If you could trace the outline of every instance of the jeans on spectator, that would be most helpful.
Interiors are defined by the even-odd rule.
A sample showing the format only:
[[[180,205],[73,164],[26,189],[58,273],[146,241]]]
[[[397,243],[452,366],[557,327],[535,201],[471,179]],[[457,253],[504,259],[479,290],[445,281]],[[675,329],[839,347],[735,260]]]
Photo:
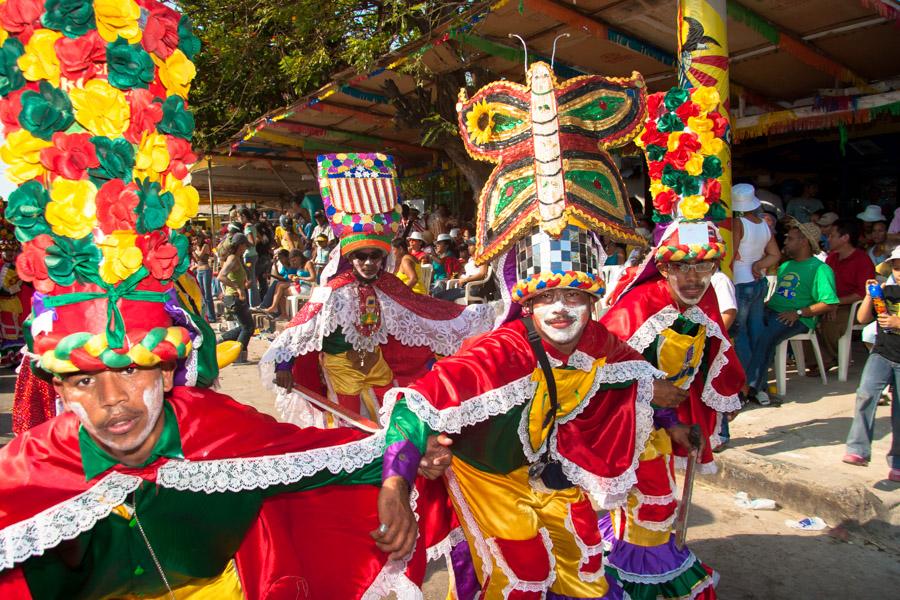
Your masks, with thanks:
[[[809,331],[806,325],[797,319],[792,325],[786,325],[778,320],[778,313],[767,307],[764,312],[761,326],[756,335],[757,342],[754,347],[750,361],[746,371],[748,386],[757,390],[766,391],[768,368],[772,364],[777,346],[783,341],[795,335]]]
[[[741,364],[746,370],[749,366],[752,353],[758,337],[758,333],[762,327],[763,316],[765,309],[765,297],[768,290],[768,281],[764,277],[755,281],[735,285],[737,305],[737,314],[730,332],[735,344],[735,350]]]
[[[719,435],[722,445],[730,440],[730,433],[729,422],[726,414],[721,414],[721,422],[719,430]]]
[[[202,297],[205,307],[206,317],[207,321],[213,323],[217,320],[215,310],[214,299],[212,285],[212,273],[211,269],[199,269],[196,273],[201,292]]]
[[[256,271],[258,259],[258,256],[252,256],[250,257],[245,257],[245,265],[248,279],[249,301],[250,305],[255,307],[259,305],[261,299],[256,276]]]
[[[856,394],[856,401],[853,421],[847,438],[846,452],[870,459],[872,445],[876,407],[883,389],[890,384],[892,388],[891,413],[892,442],[888,457],[889,468],[900,468],[900,403],[897,391],[900,380],[900,363],[891,361],[879,354],[871,353],[866,361]]]
[[[254,332],[255,326],[247,301],[239,299],[237,296],[225,296],[225,306],[233,311],[238,321],[239,325],[222,334],[221,339],[224,341],[237,341],[241,344],[243,352],[247,350],[247,346]]]

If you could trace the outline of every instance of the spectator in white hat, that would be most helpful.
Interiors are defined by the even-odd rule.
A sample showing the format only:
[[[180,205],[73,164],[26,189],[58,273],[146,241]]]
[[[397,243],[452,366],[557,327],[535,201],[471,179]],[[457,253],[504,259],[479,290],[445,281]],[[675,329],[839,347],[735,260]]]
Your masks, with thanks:
[[[425,263],[427,256],[425,250],[426,241],[422,232],[418,231],[414,231],[408,236],[409,252],[417,261]]]
[[[752,185],[744,183],[732,187],[732,206],[734,213],[733,247],[737,248],[733,268],[733,278],[737,303],[737,314],[730,333],[735,338],[735,349],[744,369],[749,366],[752,349],[756,344],[755,333],[761,330],[768,284],[765,274],[767,269],[777,266],[781,256],[780,251],[769,226],[759,215],[761,203]]]

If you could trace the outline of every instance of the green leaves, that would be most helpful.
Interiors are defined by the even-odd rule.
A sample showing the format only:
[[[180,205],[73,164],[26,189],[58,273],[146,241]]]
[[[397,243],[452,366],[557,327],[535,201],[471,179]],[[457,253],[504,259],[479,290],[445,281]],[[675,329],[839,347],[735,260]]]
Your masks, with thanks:
[[[104,136],[91,137],[91,141],[94,145],[101,167],[89,169],[88,173],[93,183],[99,188],[108,180],[121,179],[126,183],[131,183],[135,161],[135,153],[134,146],[124,138],[111,139]]]
[[[102,255],[98,246],[93,243],[91,236],[87,236],[76,240],[54,236],[54,244],[48,247],[45,262],[49,277],[59,285],[66,286],[74,284],[76,280],[81,283],[92,282],[96,280]]]
[[[137,209],[138,216],[136,228],[139,233],[148,233],[163,227],[174,204],[174,198],[170,192],[162,192],[159,183],[146,180],[137,181],[139,202]]]
[[[72,105],[66,93],[46,81],[41,80],[39,87],[39,92],[28,90],[22,93],[21,99],[22,109],[19,119],[22,126],[36,137],[50,141],[54,132],[67,130],[74,122],[74,114]]]
[[[24,47],[16,38],[9,37],[0,49],[0,95],[6,96],[8,94],[25,86],[25,79],[17,64],[18,58],[24,54]]]
[[[192,138],[195,125],[194,115],[185,107],[184,100],[178,96],[169,96],[163,104],[163,117],[161,121],[158,125],[158,129],[167,134],[189,140]]]
[[[96,28],[93,7],[93,3],[89,0],[47,0],[45,4],[46,12],[41,19],[42,24],[47,28],[59,31],[69,38],[76,38]]]

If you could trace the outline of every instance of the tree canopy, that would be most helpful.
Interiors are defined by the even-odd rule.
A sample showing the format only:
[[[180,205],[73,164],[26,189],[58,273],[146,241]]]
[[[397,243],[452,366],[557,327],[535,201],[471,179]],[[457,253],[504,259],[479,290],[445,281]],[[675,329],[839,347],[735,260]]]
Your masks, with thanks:
[[[191,102],[198,124],[196,144],[198,148],[209,149],[225,141],[247,123],[273,109],[284,106],[325,84],[332,75],[349,67],[364,73],[381,56],[431,32],[438,24],[478,3],[472,0],[452,1],[429,0],[423,2],[396,0],[243,0],[178,0],[178,6],[193,19],[196,34],[202,40],[203,48],[197,59],[198,75],[191,94]],[[429,112],[419,105],[417,112]]]

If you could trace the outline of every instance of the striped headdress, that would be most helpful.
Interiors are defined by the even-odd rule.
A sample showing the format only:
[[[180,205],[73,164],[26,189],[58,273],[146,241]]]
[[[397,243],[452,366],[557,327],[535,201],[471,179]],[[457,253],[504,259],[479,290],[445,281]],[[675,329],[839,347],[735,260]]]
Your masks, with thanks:
[[[393,158],[380,153],[342,153],[318,155],[319,182],[326,214],[341,244],[341,252],[344,256],[363,248],[376,248],[389,254],[391,242],[398,229],[401,216],[399,212],[399,191]]]

